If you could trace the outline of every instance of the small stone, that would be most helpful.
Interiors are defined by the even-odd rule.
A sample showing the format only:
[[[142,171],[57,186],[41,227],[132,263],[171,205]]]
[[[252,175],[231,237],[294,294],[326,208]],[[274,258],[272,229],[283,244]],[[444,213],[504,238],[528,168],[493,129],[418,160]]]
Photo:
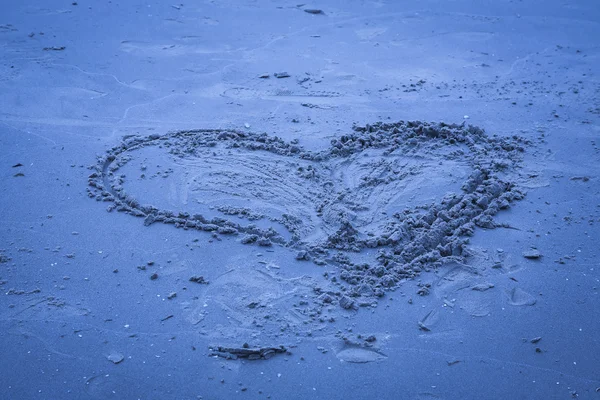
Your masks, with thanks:
[[[291,76],[286,72],[283,71],[281,72],[274,73],[274,75],[275,77],[280,79],[283,78],[287,78]]]
[[[155,280],[158,279],[158,275],[157,273],[153,273],[150,277],[151,280]]]
[[[542,257],[541,253],[536,249],[531,249],[523,252],[523,257],[527,258],[528,259],[538,259]]]
[[[124,357],[122,354],[115,352],[113,352],[107,356],[107,359],[112,362],[112,363],[117,364],[121,363],[124,359]]]

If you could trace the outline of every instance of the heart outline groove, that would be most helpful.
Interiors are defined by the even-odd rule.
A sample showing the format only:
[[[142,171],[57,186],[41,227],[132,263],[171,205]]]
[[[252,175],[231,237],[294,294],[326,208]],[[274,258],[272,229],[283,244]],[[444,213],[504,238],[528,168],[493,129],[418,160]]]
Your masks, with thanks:
[[[508,225],[496,224],[493,217],[501,210],[509,208],[512,202],[522,199],[525,194],[517,185],[519,168],[525,148],[530,142],[517,136],[505,137],[490,137],[479,127],[453,124],[412,121],[353,126],[352,133],[331,140],[330,147],[320,151],[307,151],[294,140],[287,142],[275,136],[225,129],[201,129],[143,136],[132,135],[123,137],[122,142],[99,157],[88,180],[88,196],[97,200],[109,202],[108,211],[115,210],[143,218],[146,226],[156,223],[170,224],[178,228],[210,232],[214,235],[241,236],[240,243],[261,246],[280,245],[297,251],[296,260],[313,260],[318,265],[330,264],[337,267],[337,276],[327,276],[333,284],[343,286],[343,292],[318,292],[325,304],[337,301],[344,309],[356,308],[356,298],[376,298],[423,271],[451,261],[464,262],[468,254],[463,250],[476,227],[491,229]],[[218,217],[209,218],[183,210],[176,212],[144,204],[124,189],[125,175],[118,173],[131,159],[134,152],[153,146],[166,148],[170,157],[181,160],[220,155],[226,158],[237,151],[265,154],[269,157],[291,160],[301,166],[290,175],[277,178],[285,181],[309,182],[306,187],[318,188],[313,213],[300,219],[289,213],[270,217],[270,221],[285,227],[287,237],[272,227],[260,228],[254,223],[244,225],[230,218]],[[426,158],[443,166],[434,171],[441,174],[445,163],[466,166],[471,170],[458,192],[450,192],[428,204],[417,204],[376,220],[370,217],[368,223],[360,222],[361,205],[356,202],[357,196],[368,201],[373,190],[393,188],[408,172],[396,168],[398,160],[413,159],[412,167],[419,168]],[[341,163],[360,165],[359,156],[369,156],[368,152],[376,152],[377,174],[363,179],[353,187],[336,190],[336,183],[331,182],[331,171]],[[248,216],[252,209],[224,207],[218,210],[226,216]],[[360,255],[365,248],[378,250],[374,263],[364,262]],[[310,236],[310,232],[318,218],[323,234]],[[365,232],[365,227],[373,228],[376,232]]]

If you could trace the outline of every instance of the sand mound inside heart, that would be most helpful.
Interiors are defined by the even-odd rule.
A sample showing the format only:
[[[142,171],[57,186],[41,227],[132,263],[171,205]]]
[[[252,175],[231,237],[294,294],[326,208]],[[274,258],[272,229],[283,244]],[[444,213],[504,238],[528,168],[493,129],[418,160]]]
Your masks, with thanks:
[[[297,141],[287,142],[273,136],[228,130],[196,130],[144,137],[129,136],[99,159],[89,179],[89,196],[110,203],[109,208],[143,218],[145,225],[160,223],[222,235],[238,235],[240,243],[264,246],[279,245],[298,250],[297,259],[338,266],[339,277],[331,277],[333,282],[351,284],[350,297],[379,296],[402,280],[449,259],[463,259],[463,246],[476,227],[495,228],[494,215],[524,195],[514,185],[524,143],[519,137],[503,138],[487,136],[483,130],[470,126],[401,121],[355,127],[351,133],[332,140],[329,148],[316,152],[303,149]],[[361,251],[367,248],[380,250],[376,253]],[[341,296],[333,296],[333,301],[339,301]]]

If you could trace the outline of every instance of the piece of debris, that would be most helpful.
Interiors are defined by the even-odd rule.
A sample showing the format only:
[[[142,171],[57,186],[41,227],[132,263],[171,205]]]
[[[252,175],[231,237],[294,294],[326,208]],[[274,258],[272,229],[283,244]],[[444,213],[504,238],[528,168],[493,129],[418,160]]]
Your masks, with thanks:
[[[174,315],[170,314],[172,315],[169,315],[161,319],[161,323],[162,322],[166,321],[174,317]]]
[[[157,273],[153,273],[150,277],[151,280],[155,280],[158,279],[158,275]]]
[[[536,337],[532,339],[529,341],[533,344],[537,344],[540,340],[541,342],[542,337]]]
[[[167,297],[167,299],[171,300],[172,299],[176,297],[177,297],[177,293],[175,292],[171,292]]]
[[[22,167],[24,165],[20,163],[18,163],[14,165],[13,164],[12,168]]]
[[[287,349],[283,346],[276,347],[272,347],[250,348],[248,344],[244,344],[244,346],[240,348],[219,346],[208,348],[212,351],[208,356],[216,356],[234,360],[237,359],[242,358],[250,360],[269,359],[277,354],[287,353]]]
[[[266,73],[264,73],[260,75],[257,77],[261,79],[266,79],[270,78],[270,74]]]
[[[527,258],[528,259],[538,259],[542,257],[541,253],[536,249],[531,249],[523,252],[523,257]]]
[[[569,179],[574,181],[576,180],[580,180],[584,182],[590,181],[588,180],[591,179],[587,176],[574,176]]]
[[[418,325],[420,330],[427,332],[431,332],[431,325],[436,322],[435,321],[437,318],[437,313],[434,311],[429,311],[422,319],[418,321]]]
[[[192,282],[200,284],[208,284],[208,283],[203,276],[193,276],[189,278],[189,281]]]
[[[320,9],[304,9],[304,11],[310,14],[318,15],[319,14],[324,14],[324,12]]]
[[[64,46],[54,46],[50,47],[44,47],[43,50],[46,51],[61,51],[66,49],[66,47]]]
[[[107,359],[113,363],[115,364],[119,364],[120,363],[124,360],[124,356],[121,353],[113,352],[107,356]]]
[[[280,79],[283,78],[287,78],[291,76],[286,72],[276,72],[278,73],[274,73],[274,75],[275,77]]]
[[[486,282],[484,283],[478,284],[470,288],[473,290],[483,292],[492,288],[494,288],[494,285],[491,283]]]
[[[36,294],[41,292],[41,289],[37,288],[27,291],[27,290],[11,288],[4,294],[7,295],[25,295]]]

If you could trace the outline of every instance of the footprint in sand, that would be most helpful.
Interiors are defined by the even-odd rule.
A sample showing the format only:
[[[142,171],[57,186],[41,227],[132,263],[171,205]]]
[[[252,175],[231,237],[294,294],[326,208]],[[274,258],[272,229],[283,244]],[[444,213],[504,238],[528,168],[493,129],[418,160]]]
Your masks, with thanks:
[[[510,305],[517,306],[532,306],[536,304],[536,299],[530,294],[519,288],[514,288],[506,292],[508,299]]]
[[[468,313],[469,315],[477,317],[483,317],[490,314],[492,301],[496,296],[493,290],[494,286],[487,282],[482,282],[482,277],[477,275],[477,271],[471,269],[465,265],[454,263],[439,268],[443,270],[448,267],[448,271],[441,276],[433,288],[436,297],[444,300],[445,304],[453,307],[456,306]]]
[[[386,355],[375,349],[371,348],[367,348],[356,346],[352,346],[348,345],[336,354],[336,357],[342,361],[352,363],[364,363],[380,361],[384,360],[388,357]]]

